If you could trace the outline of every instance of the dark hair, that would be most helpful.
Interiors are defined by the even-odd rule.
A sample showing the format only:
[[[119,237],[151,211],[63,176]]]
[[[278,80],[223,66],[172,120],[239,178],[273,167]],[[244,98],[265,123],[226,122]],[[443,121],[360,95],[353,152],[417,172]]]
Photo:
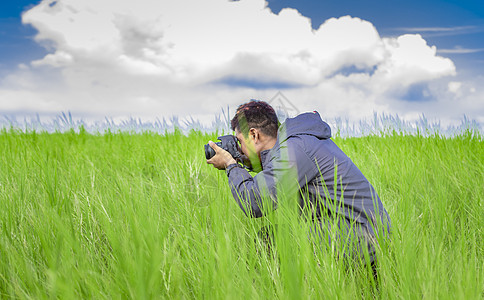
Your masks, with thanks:
[[[241,129],[241,125],[239,121],[246,122],[247,129],[245,131],[251,128],[257,128],[263,133],[269,136],[273,137],[277,137],[277,131],[280,123],[279,122],[275,110],[267,103],[263,101],[255,100],[251,100],[250,102],[243,104],[238,107],[235,115],[231,121],[232,130],[236,130],[244,134],[248,134],[248,132],[243,132]],[[243,129],[245,126],[243,123],[242,125]]]

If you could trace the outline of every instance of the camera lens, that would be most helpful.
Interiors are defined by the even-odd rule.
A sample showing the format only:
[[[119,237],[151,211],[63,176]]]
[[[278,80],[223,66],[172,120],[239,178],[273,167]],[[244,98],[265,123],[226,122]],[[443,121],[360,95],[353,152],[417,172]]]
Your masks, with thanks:
[[[205,151],[205,155],[207,160],[211,158],[215,155],[215,151],[211,148],[209,144],[206,144],[204,147]]]

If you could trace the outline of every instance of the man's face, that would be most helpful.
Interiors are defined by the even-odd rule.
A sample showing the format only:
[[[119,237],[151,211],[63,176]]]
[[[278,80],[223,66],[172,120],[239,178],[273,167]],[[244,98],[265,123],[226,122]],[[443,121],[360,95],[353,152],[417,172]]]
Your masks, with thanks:
[[[240,145],[240,147],[242,151],[245,156],[250,157],[251,153],[253,155],[257,155],[256,150],[255,152],[255,147],[253,139],[250,139],[248,135],[246,136],[240,132],[236,129],[235,128],[236,137]]]

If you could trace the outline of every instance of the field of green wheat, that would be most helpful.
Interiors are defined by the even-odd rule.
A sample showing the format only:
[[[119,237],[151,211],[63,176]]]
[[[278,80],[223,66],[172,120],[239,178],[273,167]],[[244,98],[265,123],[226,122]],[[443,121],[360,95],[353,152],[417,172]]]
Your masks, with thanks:
[[[163,135],[152,133],[119,133],[90,134],[86,132],[45,133],[4,130],[0,132],[0,298],[41,299],[48,298],[71,299],[85,298],[106,299],[116,298],[233,299],[348,299],[367,298],[392,299],[482,299],[484,295],[484,149],[482,135],[471,131],[450,137],[392,134],[385,134],[356,138],[333,138],[336,142],[358,166],[376,189],[392,220],[392,238],[379,249],[378,279],[374,281],[365,268],[350,267],[326,250],[316,251],[296,226],[276,243],[274,252],[264,251],[264,245],[258,240],[257,233],[268,220],[247,218],[230,194],[225,173],[206,164],[202,145],[218,136],[194,131],[186,135],[177,131]]]

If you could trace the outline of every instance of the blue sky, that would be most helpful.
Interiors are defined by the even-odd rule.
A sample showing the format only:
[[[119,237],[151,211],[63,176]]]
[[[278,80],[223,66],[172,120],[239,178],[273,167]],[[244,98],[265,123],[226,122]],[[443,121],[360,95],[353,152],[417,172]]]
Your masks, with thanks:
[[[21,22],[21,14],[24,10],[37,3],[39,1],[30,1],[18,0],[16,1],[3,1],[0,5],[0,75],[4,75],[10,69],[15,67],[20,63],[24,63],[42,57],[46,52],[44,48],[39,45],[33,40],[36,30],[30,26],[24,26]]]
[[[273,0],[267,1],[272,13],[259,13],[263,7],[263,0],[242,0],[238,12],[234,12],[232,4],[214,0],[204,6],[190,0],[161,4],[151,0],[143,0],[136,4],[115,1],[51,0],[37,1],[17,0],[0,3],[0,112],[17,115],[39,112],[49,114],[69,110],[84,116],[102,115],[125,116],[139,115],[153,117],[153,111],[164,110],[163,115],[182,114],[189,107],[194,108],[188,114],[202,117],[214,114],[226,102],[233,107],[246,98],[268,99],[280,89],[303,110],[328,106],[328,100],[337,97],[347,99],[339,106],[334,104],[327,111],[328,116],[335,117],[343,114],[352,119],[364,118],[375,112],[395,114],[414,119],[423,114],[434,118],[455,121],[465,115],[484,121],[484,110],[477,109],[483,103],[484,67],[484,1],[347,1]],[[337,37],[358,39],[359,34],[373,41],[341,42]],[[79,16],[99,11],[91,22]],[[172,12],[161,17],[152,12],[158,10]],[[312,34],[303,24],[311,20]],[[27,11],[26,24],[22,24],[21,14]],[[232,42],[215,41],[218,37]],[[222,21],[217,24],[210,23],[218,18]],[[267,40],[278,41],[272,46]],[[307,46],[294,47],[299,42]],[[463,107],[456,112],[454,105]],[[227,32],[218,28],[227,26]],[[130,88],[124,92],[120,86]],[[33,40],[38,33],[41,39]]]

